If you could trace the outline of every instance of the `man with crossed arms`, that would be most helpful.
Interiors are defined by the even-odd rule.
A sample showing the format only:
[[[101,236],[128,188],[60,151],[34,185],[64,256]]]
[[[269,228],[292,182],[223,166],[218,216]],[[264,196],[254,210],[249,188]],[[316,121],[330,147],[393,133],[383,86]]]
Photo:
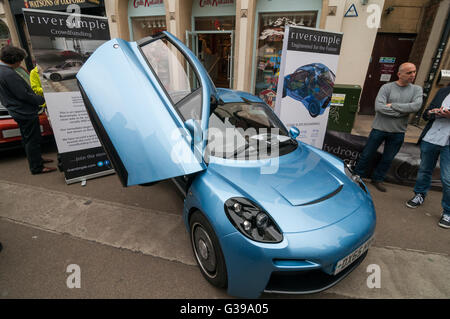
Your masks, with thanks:
[[[375,118],[372,124],[372,130],[355,169],[357,175],[364,176],[371,160],[376,154],[379,146],[384,142],[384,150],[380,161],[373,172],[371,183],[381,192],[386,192],[386,187],[382,184],[393,160],[404,142],[404,138],[408,123],[409,114],[417,112],[421,108],[423,92],[421,87],[413,84],[416,74],[416,68],[414,64],[407,62],[400,65],[398,72],[398,80],[383,85],[379,91],[375,103]]]

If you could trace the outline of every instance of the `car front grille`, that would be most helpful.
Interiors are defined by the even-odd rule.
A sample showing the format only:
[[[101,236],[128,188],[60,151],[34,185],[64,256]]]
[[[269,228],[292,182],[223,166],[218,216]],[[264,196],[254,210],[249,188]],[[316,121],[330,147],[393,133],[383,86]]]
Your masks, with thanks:
[[[367,251],[345,269],[336,275],[330,275],[324,272],[320,269],[301,271],[281,271],[273,272],[264,292],[267,293],[279,293],[302,294],[316,293],[327,289],[336,284],[350,273],[353,269],[357,267],[367,255]]]

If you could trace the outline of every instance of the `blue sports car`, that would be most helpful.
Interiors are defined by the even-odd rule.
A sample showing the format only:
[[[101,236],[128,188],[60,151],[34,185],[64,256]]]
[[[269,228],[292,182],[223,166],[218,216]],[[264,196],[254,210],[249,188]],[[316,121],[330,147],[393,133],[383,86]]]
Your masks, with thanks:
[[[309,112],[312,117],[316,117],[324,113],[326,109],[330,104],[335,78],[334,73],[326,66],[320,63],[314,63],[299,67],[295,72],[289,75],[285,76],[283,87],[283,92],[282,97],[288,96],[298,101],[302,102]]]
[[[226,288],[230,295],[251,298],[258,297],[262,292],[305,293],[317,292],[333,286],[359,265],[366,255],[375,231],[376,217],[371,197],[363,182],[336,157],[296,140],[298,129],[287,129],[262,99],[248,93],[216,88],[199,60],[182,42],[168,32],[163,33],[134,42],[114,39],[99,47],[77,74],[79,87],[92,123],[124,187],[172,179],[185,196],[183,216],[191,241],[194,256],[204,277],[214,286]]]

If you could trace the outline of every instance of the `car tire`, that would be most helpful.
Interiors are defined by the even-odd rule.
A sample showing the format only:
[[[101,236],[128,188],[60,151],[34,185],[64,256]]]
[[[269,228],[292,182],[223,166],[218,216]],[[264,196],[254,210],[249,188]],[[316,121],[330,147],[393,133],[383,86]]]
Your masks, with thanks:
[[[324,103],[322,104],[322,108],[325,109],[329,105],[331,101],[331,97],[328,97]]]
[[[50,80],[54,81],[55,82],[61,81],[62,80],[62,76],[61,75],[57,73],[54,73],[50,75]]]
[[[315,101],[311,101],[308,108],[309,114],[313,117],[317,117],[320,113],[320,108],[319,104]]]
[[[190,218],[190,233],[191,243],[195,258],[205,279],[214,286],[220,288],[227,288],[227,274],[224,256],[219,242],[211,225],[204,215],[199,211],[195,211]]]

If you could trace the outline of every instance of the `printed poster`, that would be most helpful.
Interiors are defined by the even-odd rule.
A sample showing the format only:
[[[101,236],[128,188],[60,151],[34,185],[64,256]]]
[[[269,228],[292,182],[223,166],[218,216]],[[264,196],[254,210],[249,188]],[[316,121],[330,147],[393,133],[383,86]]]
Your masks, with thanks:
[[[76,79],[76,74],[92,53],[102,44],[110,39],[108,21],[106,17],[83,15],[31,9],[22,9],[30,37],[35,61],[33,61],[40,71],[40,78],[47,106],[47,110],[54,134],[58,150],[60,163],[64,171],[66,183],[68,184],[114,173],[111,163],[101,145],[88,116]]]
[[[280,118],[287,127],[296,126],[301,133],[297,138],[301,141],[321,149],[323,145],[337,69],[343,34],[309,28],[293,26],[287,26],[285,32],[276,100],[275,111]]]

